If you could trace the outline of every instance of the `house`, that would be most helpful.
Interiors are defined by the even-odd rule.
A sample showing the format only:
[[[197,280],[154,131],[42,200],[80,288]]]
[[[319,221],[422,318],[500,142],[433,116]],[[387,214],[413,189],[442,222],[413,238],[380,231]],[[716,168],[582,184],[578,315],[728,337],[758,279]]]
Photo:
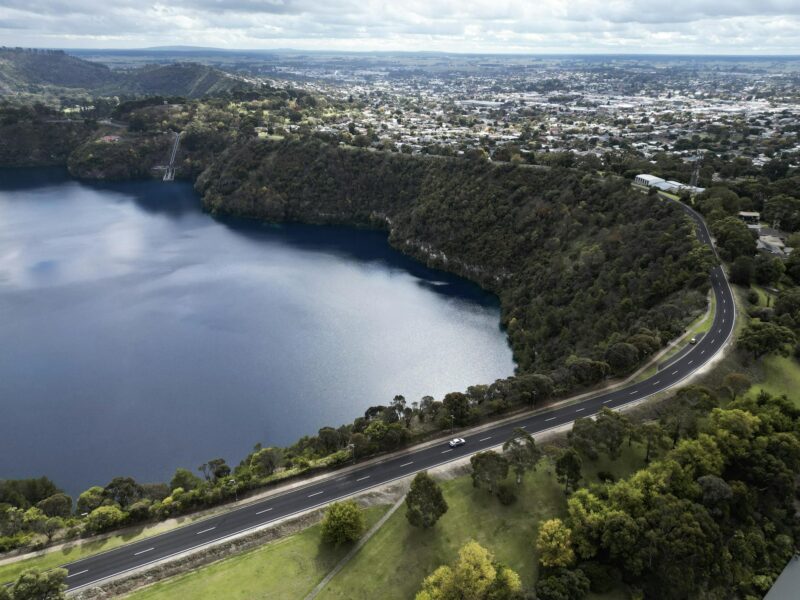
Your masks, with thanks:
[[[741,211],[737,214],[741,220],[748,225],[758,225],[760,221],[760,212]]]

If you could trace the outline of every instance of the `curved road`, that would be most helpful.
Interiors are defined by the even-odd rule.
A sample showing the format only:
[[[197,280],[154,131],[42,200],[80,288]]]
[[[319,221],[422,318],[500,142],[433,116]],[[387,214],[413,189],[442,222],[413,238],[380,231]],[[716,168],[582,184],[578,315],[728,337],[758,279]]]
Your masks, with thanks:
[[[694,347],[649,379],[540,414],[525,416],[466,437],[466,445],[453,449],[444,444],[427,447],[343,474],[334,473],[322,480],[229,511],[184,527],[66,565],[69,573],[67,582],[72,590],[87,586],[179,553],[211,543],[302,511],[321,506],[340,498],[458,459],[503,443],[518,426],[535,433],[570,423],[577,418],[593,415],[603,407],[616,408],[638,401],[676,385],[701,367],[723,348],[733,333],[735,317],[734,298],[722,268],[718,266],[711,271],[711,283],[716,300],[716,311],[712,327]],[[682,207],[695,222],[699,239],[704,243],[711,245],[710,234],[702,218],[689,207],[681,203]]]

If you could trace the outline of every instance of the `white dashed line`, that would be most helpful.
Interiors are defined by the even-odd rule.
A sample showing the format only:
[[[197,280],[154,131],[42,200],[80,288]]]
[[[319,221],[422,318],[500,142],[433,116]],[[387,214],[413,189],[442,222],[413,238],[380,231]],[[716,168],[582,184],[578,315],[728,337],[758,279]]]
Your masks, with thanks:
[[[447,453],[452,451],[452,447],[451,449],[445,450],[441,452],[442,454]]]
[[[671,375],[674,375],[678,373],[678,370],[676,370],[672,372]]]
[[[613,401],[613,399],[614,398],[603,401],[604,405],[605,404],[609,403]]]
[[[659,384],[660,382],[660,380],[655,381],[652,385],[654,386]]]
[[[257,512],[256,515],[259,515],[270,511],[274,509],[272,508],[268,508]]]
[[[552,417],[545,419],[546,422],[548,422],[556,419],[556,417]]]
[[[635,395],[637,392],[637,390],[635,390],[629,393],[631,394],[628,395]]]
[[[691,360],[686,364],[688,365],[690,365],[695,361]]]
[[[151,551],[155,549],[156,548],[152,547],[135,553],[134,552],[134,556],[137,556]]]
[[[196,533],[196,535],[198,535],[209,532],[217,528],[215,527],[210,527],[212,528],[205,529]]]
[[[586,409],[585,408],[584,406],[583,408],[579,408],[574,411],[576,412],[580,412]]]
[[[410,461],[410,462],[405,463],[399,466],[402,467],[400,468],[408,466],[414,463],[412,462],[414,461]]]
[[[319,495],[323,493],[323,491],[320,491],[313,493],[307,496],[310,497],[308,498],[313,497]]]
[[[492,438],[490,437],[492,436],[488,436],[488,437],[483,438],[477,441],[481,442],[486,441]]]
[[[69,578],[88,572],[88,568],[87,570],[83,570],[69,575],[66,577]]]
[[[356,482],[359,482],[370,478],[370,476],[366,476],[356,479]]]

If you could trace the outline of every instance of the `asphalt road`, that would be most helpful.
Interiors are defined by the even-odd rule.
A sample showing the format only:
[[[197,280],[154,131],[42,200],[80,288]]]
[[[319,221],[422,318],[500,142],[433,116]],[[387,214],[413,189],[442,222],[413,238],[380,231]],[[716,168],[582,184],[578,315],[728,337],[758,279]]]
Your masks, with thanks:
[[[431,446],[352,471],[344,475],[333,473],[328,478],[224,513],[184,527],[66,565],[70,589],[81,588],[168,557],[333,501],[340,498],[461,458],[502,443],[509,438],[515,428],[521,427],[534,434],[569,423],[578,418],[592,415],[603,407],[616,408],[638,401],[676,385],[701,367],[722,349],[732,334],[735,320],[735,307],[732,291],[720,266],[711,271],[711,283],[716,299],[716,311],[712,328],[687,352],[649,379],[540,414],[524,416],[510,422],[485,429],[481,433],[472,435],[461,434],[468,443],[452,450],[447,444]],[[699,239],[710,245],[710,235],[702,218],[687,206],[680,204],[696,223]]]

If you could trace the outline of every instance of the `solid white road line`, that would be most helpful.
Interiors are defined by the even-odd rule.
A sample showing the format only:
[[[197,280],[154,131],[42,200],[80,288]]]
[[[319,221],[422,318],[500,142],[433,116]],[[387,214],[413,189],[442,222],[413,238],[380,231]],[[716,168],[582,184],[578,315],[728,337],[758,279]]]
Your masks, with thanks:
[[[152,547],[135,553],[134,552],[134,556],[137,556],[151,551],[155,549],[156,548]]]
[[[359,482],[370,478],[370,476],[366,476],[356,479],[356,482]]]
[[[313,497],[319,495],[323,493],[323,491],[320,491],[313,493],[307,496],[310,497],[308,498]]]
[[[88,568],[87,570],[83,570],[69,575],[66,577],[69,578],[88,572]]]
[[[410,461],[410,462],[405,463],[399,466],[402,467],[400,468],[408,466],[414,463],[412,462],[414,461]]]
[[[270,511],[274,509],[272,508],[269,508],[256,512],[256,515],[259,515]]]
[[[198,535],[209,532],[217,528],[215,527],[217,526],[206,529],[205,529],[196,533],[196,535]]]
[[[480,438],[482,439],[478,440],[480,442],[486,441],[490,439],[491,439],[492,436],[487,436],[489,437]]]

